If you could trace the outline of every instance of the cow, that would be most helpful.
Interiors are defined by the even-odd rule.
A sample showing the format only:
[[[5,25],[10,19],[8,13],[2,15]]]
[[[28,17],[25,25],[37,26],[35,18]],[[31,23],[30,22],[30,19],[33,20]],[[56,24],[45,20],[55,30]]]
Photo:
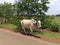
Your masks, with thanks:
[[[32,33],[33,31],[33,29],[36,28],[40,28],[41,26],[41,21],[39,20],[37,21],[33,19],[23,19],[22,21],[21,19],[21,23],[20,21],[23,31],[24,29],[24,33],[27,34],[25,28],[31,29],[30,30]]]

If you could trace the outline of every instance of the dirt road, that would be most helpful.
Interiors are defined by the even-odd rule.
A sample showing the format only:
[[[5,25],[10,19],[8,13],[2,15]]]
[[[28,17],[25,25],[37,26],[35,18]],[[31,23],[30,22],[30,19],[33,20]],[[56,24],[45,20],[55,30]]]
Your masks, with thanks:
[[[45,41],[34,37],[24,35],[17,33],[12,32],[0,29],[0,45],[60,45],[58,44],[57,44]]]

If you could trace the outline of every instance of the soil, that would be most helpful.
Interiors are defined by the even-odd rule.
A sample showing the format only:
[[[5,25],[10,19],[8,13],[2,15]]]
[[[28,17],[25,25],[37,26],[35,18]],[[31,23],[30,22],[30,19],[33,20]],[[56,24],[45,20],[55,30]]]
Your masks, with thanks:
[[[60,45],[60,39],[56,38],[51,38],[53,37],[44,36],[39,34],[35,35],[37,34],[29,34],[29,36],[33,36],[37,38],[39,38],[43,40],[44,40],[55,43],[59,43]],[[59,33],[50,31],[51,30],[44,29],[40,29],[38,30],[44,32],[55,33],[60,34],[60,31]],[[8,29],[1,27],[0,29],[5,30],[7,30],[15,32],[14,29]]]

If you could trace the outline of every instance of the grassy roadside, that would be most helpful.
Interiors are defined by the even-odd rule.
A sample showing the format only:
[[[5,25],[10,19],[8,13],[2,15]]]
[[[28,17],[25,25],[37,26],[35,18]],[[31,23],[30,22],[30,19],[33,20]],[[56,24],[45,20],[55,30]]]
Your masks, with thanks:
[[[10,24],[0,24],[0,27],[10,29],[16,29],[17,26]]]
[[[60,34],[55,33],[51,33],[43,32],[34,32],[35,34],[39,34],[45,36],[56,38],[59,38],[60,40]]]
[[[34,32],[35,34],[39,34],[45,36],[51,37],[58,38],[60,39],[60,34],[52,33],[40,32]],[[0,28],[1,27],[9,29],[16,29],[17,26],[10,24],[0,24]]]
[[[54,24],[55,22],[58,26],[59,30],[60,30],[60,17],[54,17],[54,18],[52,22]]]

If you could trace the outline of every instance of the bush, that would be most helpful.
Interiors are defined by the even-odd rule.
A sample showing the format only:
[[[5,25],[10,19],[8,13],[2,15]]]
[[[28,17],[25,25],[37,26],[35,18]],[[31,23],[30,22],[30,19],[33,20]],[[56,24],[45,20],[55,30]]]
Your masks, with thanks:
[[[53,18],[52,18],[48,16],[43,20],[42,21],[42,29],[46,29],[50,28],[48,29],[54,32],[59,32],[58,25],[55,23],[52,24],[52,22]],[[43,19],[43,18],[42,17],[42,19]]]
[[[51,22],[47,21],[42,21],[41,26],[42,24],[42,29],[46,29],[50,27],[51,23],[50,25]]]
[[[49,28],[49,27],[51,24],[53,18],[52,18],[49,16],[45,16],[41,18],[42,25],[42,29],[44,29]]]
[[[16,31],[21,32],[22,31],[22,27],[20,21],[20,20],[16,21],[13,23],[17,26]]]
[[[56,25],[50,25],[49,29],[54,32],[59,32],[58,26]]]
[[[10,23],[16,25],[17,26],[15,31],[19,31],[18,32],[22,31],[22,29],[20,21],[22,19],[16,18],[12,18],[14,19],[10,20]]]

